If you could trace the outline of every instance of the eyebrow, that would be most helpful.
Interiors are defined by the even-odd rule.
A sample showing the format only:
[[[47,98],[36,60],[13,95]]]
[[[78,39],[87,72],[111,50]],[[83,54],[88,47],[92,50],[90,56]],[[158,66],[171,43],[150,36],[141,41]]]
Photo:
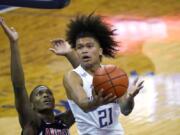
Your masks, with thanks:
[[[94,44],[96,42],[92,41],[89,41],[85,43],[85,46],[87,44]],[[75,45],[84,45],[83,43],[78,43]]]

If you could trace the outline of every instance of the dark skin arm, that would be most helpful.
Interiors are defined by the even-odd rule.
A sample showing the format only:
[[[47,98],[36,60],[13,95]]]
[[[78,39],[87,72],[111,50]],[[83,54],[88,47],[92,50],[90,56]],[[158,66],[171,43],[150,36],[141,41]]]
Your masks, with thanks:
[[[11,59],[11,64],[10,69],[11,67],[11,77],[13,88],[14,88],[15,104],[17,112],[18,112],[20,124],[23,129],[25,126],[26,125],[34,119],[34,121],[38,122],[41,120],[35,119],[37,115],[34,112],[31,107],[31,106],[26,89],[25,84],[25,82],[23,70],[21,63],[20,56],[18,48],[18,41],[19,37],[17,32],[13,29],[15,28],[9,28],[4,21],[3,18],[0,17],[0,25],[3,29],[8,38],[10,43]]]

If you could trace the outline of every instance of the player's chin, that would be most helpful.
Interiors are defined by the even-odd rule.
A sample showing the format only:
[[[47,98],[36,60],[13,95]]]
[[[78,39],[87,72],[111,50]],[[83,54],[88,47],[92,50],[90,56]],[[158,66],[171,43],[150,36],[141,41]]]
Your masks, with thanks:
[[[89,60],[85,60],[87,61],[82,61],[82,65],[84,65],[86,67],[91,67],[93,65],[93,61]]]
[[[42,111],[51,111],[55,108],[53,107],[45,107],[40,110]]]
[[[92,63],[88,62],[84,63],[83,62],[83,66],[86,68],[90,68],[94,65]]]
[[[50,104],[45,104],[43,105],[43,109],[54,109],[55,105],[51,103],[52,104],[48,103]]]

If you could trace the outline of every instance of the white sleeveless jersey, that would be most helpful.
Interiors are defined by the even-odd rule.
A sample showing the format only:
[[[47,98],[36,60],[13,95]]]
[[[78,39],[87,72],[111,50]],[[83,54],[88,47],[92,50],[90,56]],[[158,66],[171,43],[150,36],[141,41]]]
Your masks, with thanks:
[[[111,103],[106,105],[101,106],[94,110],[87,113],[86,113],[73,101],[69,99],[68,100],[69,104],[75,118],[77,125],[79,135],[123,135],[124,133],[123,129],[121,125],[118,121],[118,118],[120,114],[120,109],[119,104],[115,103]],[[92,81],[93,77],[80,66],[77,67],[77,68],[72,71],[74,71],[80,76],[83,82],[83,87],[89,99],[92,99]]]

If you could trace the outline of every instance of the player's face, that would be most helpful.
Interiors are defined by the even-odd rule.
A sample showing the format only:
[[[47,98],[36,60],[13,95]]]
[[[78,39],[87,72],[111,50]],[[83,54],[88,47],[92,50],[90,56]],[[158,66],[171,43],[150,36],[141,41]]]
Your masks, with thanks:
[[[98,42],[95,38],[91,37],[81,37],[83,38],[78,38],[76,42],[76,50],[78,55],[79,55],[81,62],[81,64],[85,67],[90,67],[96,64],[100,64],[100,57],[102,54],[102,48],[100,48],[100,46]]]
[[[41,86],[35,89],[37,90],[34,91],[33,98],[33,102],[32,100],[33,104],[33,108],[38,111],[46,110],[50,110],[54,109],[55,103],[54,97],[50,89],[45,86]]]

